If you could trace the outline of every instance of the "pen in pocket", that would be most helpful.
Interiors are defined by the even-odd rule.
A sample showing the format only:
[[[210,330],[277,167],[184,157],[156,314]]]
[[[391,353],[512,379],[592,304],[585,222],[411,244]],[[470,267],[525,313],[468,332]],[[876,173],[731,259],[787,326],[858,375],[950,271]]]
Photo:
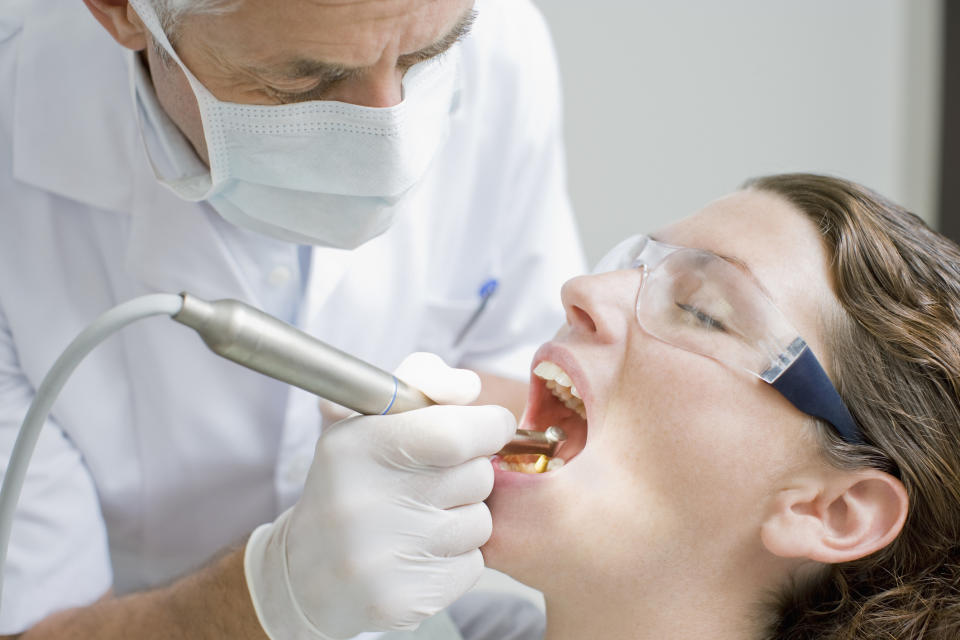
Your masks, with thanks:
[[[490,278],[484,282],[478,292],[480,299],[478,306],[471,315],[458,334],[453,344],[454,347],[458,347],[479,318],[489,302],[490,298],[494,295],[498,287],[498,280],[494,278]]]

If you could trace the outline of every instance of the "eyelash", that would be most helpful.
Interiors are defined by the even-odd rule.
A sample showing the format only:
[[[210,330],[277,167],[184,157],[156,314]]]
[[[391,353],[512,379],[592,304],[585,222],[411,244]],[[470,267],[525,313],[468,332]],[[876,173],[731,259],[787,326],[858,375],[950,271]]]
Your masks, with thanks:
[[[326,92],[336,82],[321,82],[320,84],[304,92],[292,93],[285,92],[272,88],[268,88],[270,95],[284,103],[307,101],[320,99],[320,95]]]
[[[716,319],[694,306],[682,303],[676,303],[680,309],[691,314],[696,320],[707,328],[723,332],[727,331],[726,326],[720,321]]]

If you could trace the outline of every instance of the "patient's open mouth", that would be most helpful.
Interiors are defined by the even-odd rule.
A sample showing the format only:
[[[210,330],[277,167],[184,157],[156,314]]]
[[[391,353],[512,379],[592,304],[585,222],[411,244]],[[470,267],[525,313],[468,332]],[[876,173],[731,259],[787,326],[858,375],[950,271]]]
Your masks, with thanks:
[[[567,438],[554,457],[538,454],[504,455],[498,462],[502,470],[526,473],[545,473],[561,468],[581,451],[585,445],[587,432],[586,407],[570,376],[556,363],[546,360],[537,364],[533,371],[534,375],[531,383],[534,387],[524,420],[524,427],[542,432],[552,427],[561,429]]]

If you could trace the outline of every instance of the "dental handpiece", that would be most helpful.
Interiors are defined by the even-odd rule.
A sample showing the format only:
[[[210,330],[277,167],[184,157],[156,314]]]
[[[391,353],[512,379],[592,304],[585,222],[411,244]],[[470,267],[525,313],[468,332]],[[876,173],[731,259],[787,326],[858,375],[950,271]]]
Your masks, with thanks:
[[[356,412],[367,415],[383,415],[404,412],[435,404],[426,395],[387,372],[356,357],[339,350],[253,307],[236,300],[207,301],[182,292],[183,306],[173,319],[195,330],[207,346],[217,354],[250,369],[305,390]],[[559,427],[550,427],[544,431],[518,429],[515,438],[500,451],[498,455],[531,454],[554,456],[567,437]]]

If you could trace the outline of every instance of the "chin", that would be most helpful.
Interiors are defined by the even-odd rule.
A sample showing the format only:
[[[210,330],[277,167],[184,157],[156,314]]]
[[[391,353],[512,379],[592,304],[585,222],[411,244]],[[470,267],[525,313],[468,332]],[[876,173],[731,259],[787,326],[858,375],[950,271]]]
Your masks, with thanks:
[[[553,559],[565,542],[575,545],[576,523],[566,509],[578,485],[578,457],[588,445],[589,386],[576,363],[565,351],[548,343],[541,348],[534,360],[528,404],[520,423],[520,428],[543,431],[552,426],[561,427],[568,437],[546,470],[536,468],[537,456],[510,456],[492,459],[495,474],[494,489],[486,502],[491,511],[493,526],[491,538],[481,549],[487,565],[532,586],[543,589],[543,578],[553,570]]]

